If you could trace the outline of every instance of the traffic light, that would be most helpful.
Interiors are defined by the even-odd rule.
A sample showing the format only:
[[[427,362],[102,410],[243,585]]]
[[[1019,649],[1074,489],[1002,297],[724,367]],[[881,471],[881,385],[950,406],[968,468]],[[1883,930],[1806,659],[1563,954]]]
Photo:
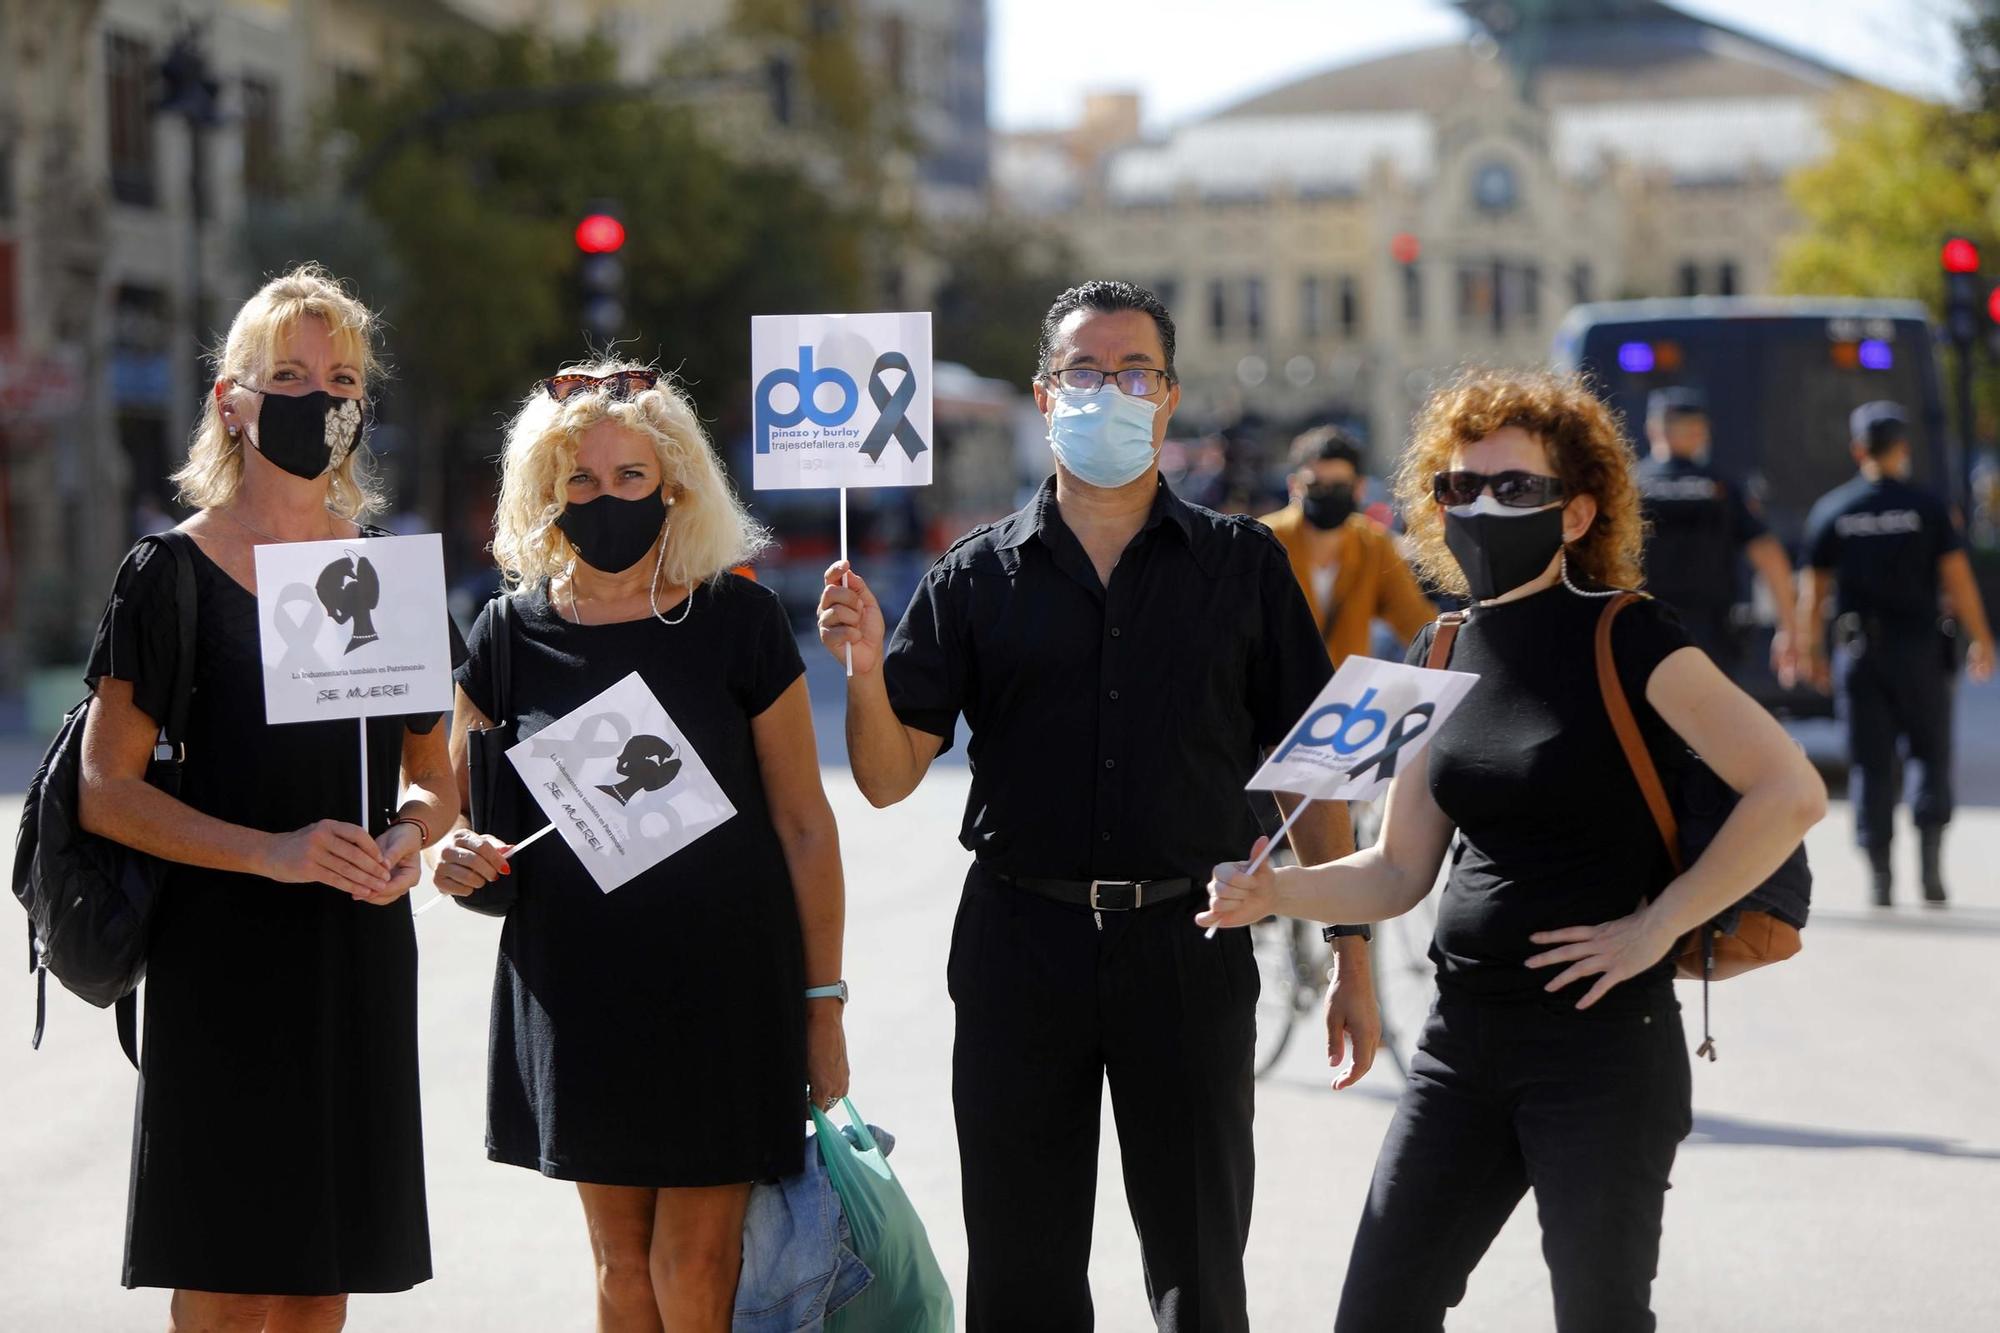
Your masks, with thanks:
[[[577,223],[574,234],[575,245],[581,256],[577,270],[582,318],[587,335],[593,343],[607,344],[616,340],[625,324],[626,279],[620,252],[625,242],[625,229],[613,205],[599,203]]]
[[[1985,299],[1979,274],[1981,259],[1978,247],[1970,240],[1960,235],[1946,238],[1940,250],[1940,262],[1945,278],[1945,328],[1950,339],[1961,348],[1967,347],[1977,338],[1984,314]]]

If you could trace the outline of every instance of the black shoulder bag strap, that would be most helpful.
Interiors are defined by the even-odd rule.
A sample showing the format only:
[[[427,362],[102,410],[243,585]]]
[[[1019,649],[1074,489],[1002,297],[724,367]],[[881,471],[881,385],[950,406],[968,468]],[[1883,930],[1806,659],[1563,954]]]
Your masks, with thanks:
[[[511,726],[511,681],[512,597],[504,590],[495,596],[490,629],[494,654],[492,670],[494,715],[487,720],[495,729]],[[501,778],[500,755],[494,754],[484,768],[482,798],[483,822],[489,825],[493,823]],[[478,831],[492,833],[493,829],[489,827]]]
[[[178,652],[169,715],[154,757],[161,769],[154,775],[165,780],[164,790],[178,796],[182,765],[186,756],[187,729],[194,685],[198,619],[197,590],[189,535],[176,530],[149,539],[168,554],[175,564],[178,631]],[[137,1020],[138,992],[136,987],[114,1003],[115,1020],[121,1046],[135,1070],[140,1067]]]

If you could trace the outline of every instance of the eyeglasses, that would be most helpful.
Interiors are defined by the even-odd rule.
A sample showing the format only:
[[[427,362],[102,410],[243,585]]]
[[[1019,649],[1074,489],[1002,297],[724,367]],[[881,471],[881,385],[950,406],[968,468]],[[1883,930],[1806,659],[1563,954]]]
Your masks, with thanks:
[[[578,393],[606,389],[611,401],[625,401],[657,386],[660,372],[650,369],[620,370],[601,376],[574,373],[558,375],[539,381],[540,385],[554,401],[561,403]]]
[[[1169,381],[1166,372],[1152,368],[1130,368],[1112,372],[1086,367],[1074,367],[1047,373],[1046,377],[1062,387],[1076,392],[1094,393],[1102,389],[1108,380],[1114,382],[1119,390],[1129,396],[1147,397],[1159,391]]]
[[[1433,477],[1433,494],[1438,503],[1452,507],[1473,504],[1489,487],[1496,501],[1505,506],[1517,508],[1538,508],[1562,499],[1566,490],[1560,478],[1516,470],[1487,474],[1466,470],[1438,472]]]

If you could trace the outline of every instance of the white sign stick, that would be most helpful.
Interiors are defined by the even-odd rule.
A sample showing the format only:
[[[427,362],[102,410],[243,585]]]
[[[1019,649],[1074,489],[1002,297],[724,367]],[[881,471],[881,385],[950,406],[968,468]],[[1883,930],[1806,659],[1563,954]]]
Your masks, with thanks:
[[[844,567],[849,559],[848,538],[848,502],[847,489],[844,485],[840,490],[840,557]],[[846,645],[845,660],[846,675],[850,678],[854,675],[852,642]],[[844,568],[842,578],[843,589],[849,586],[848,574]]]
[[[521,851],[547,835],[555,831],[556,826],[551,822],[538,831],[528,836],[512,846],[504,859],[510,860]]]
[[[1267,841],[1265,846],[1246,868],[1246,873],[1253,874],[1264,864],[1280,842],[1289,839],[1290,830],[1311,802],[1310,798],[1302,797],[1289,815],[1285,817],[1276,833]],[[1218,927],[1212,926],[1205,930],[1203,938],[1213,940],[1216,936]]]
[[[364,832],[368,832],[370,828],[369,798],[367,718],[361,718],[356,720],[359,737],[360,777],[360,826]]]

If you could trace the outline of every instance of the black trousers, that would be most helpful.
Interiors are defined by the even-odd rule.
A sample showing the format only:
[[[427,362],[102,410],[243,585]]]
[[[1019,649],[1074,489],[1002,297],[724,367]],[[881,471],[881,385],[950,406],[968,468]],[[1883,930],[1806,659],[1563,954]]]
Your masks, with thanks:
[[[1850,790],[1856,815],[1856,841],[1864,849],[1887,849],[1891,846],[1894,810],[1904,775],[1903,748],[1908,748],[1907,789],[1914,824],[1920,828],[1940,827],[1950,821],[1954,802],[1951,777],[1953,674],[1946,668],[1938,635],[1919,631],[1902,638],[1884,635],[1869,639],[1865,647],[1841,652],[1839,660],[1839,703],[1846,717],[1850,757]]]
[[[1638,1013],[1575,1012],[1572,999],[1502,1005],[1441,998],[1424,1029],[1410,1080],[1381,1151],[1350,1261],[1336,1325],[1337,1333],[1436,1333],[1465,1292],[1468,1276],[1527,1190],[1534,1190],[1560,1333],[1614,1333],[1655,1329],[1649,1290],[1656,1271],[1664,1200],[1676,1149],[1691,1127],[1690,1070],[1677,1002],[1665,987]]]
[[[1225,931],[1209,942],[1191,920],[1204,900],[1198,893],[1135,911],[1094,914],[999,884],[975,866],[966,885],[952,939],[948,976],[957,1016],[953,1084],[969,1256],[966,1296],[967,1333],[1083,1333],[1094,1326],[1087,1272],[1095,1202],[1102,1089],[1109,1082],[1129,1206],[1141,1243],[1148,1295],[1157,1327],[1171,1333],[1240,1333],[1248,1328],[1242,1263],[1252,1205],[1254,1007],[1259,983],[1247,931]]]

